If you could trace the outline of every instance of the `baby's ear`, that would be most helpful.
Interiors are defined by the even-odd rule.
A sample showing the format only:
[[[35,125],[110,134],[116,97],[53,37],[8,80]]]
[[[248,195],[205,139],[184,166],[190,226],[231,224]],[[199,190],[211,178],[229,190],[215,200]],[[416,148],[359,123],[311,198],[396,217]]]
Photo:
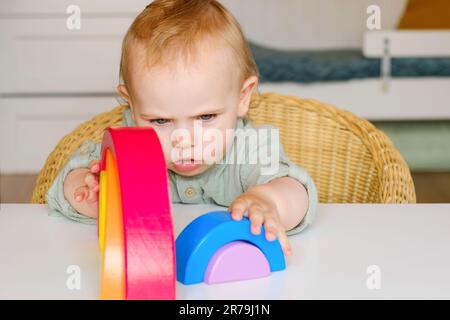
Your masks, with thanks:
[[[129,106],[131,110],[131,115],[132,119],[136,124],[136,121],[132,104],[131,103],[130,96],[126,87],[124,84],[120,84],[117,86],[117,90],[121,97],[126,101]]]
[[[239,103],[238,110],[238,115],[239,117],[243,117],[247,114],[249,107],[252,94],[253,90],[257,87],[258,81],[258,77],[254,76],[249,76],[244,82],[241,88]]]
[[[117,90],[121,97],[125,100],[126,100],[129,105],[130,105],[130,97],[127,89],[125,85],[124,84],[120,84],[117,86]]]

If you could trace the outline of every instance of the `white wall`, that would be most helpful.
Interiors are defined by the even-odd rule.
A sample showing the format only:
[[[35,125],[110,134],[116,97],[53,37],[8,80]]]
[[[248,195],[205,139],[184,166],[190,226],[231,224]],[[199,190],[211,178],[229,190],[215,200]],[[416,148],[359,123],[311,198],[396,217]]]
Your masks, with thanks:
[[[407,0],[277,0],[222,0],[221,2],[229,8],[241,24],[248,38],[262,44],[280,48],[317,49],[334,48],[361,48],[363,33],[366,29],[367,7],[374,4],[380,6],[381,11],[382,29],[395,29]]]

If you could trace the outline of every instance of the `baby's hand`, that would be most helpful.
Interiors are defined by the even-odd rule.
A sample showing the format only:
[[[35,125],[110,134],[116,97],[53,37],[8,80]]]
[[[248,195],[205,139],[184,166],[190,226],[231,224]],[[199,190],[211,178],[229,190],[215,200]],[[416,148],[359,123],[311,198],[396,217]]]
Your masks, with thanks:
[[[256,192],[251,192],[247,191],[235,199],[230,205],[228,209],[231,213],[232,218],[237,221],[241,220],[243,216],[248,216],[251,223],[251,232],[256,235],[260,234],[262,225],[264,225],[266,239],[269,241],[274,241],[278,237],[283,251],[286,256],[291,255],[291,250],[285,230],[280,221],[278,210],[274,202],[261,195]]]
[[[64,192],[65,196],[74,209],[81,214],[91,217],[98,217],[98,203],[99,181],[99,176],[100,166],[98,160],[94,160],[89,163],[89,168],[81,168],[73,170],[68,174],[64,183]]]

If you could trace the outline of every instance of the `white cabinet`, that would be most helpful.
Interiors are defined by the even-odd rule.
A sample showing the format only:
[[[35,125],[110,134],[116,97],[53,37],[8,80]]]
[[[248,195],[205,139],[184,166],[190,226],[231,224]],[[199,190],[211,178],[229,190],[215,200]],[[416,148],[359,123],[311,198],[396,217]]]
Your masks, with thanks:
[[[34,98],[12,98],[0,99],[0,144],[1,148],[0,159],[0,168],[2,173],[29,173],[38,172],[42,167],[47,157],[59,140],[65,135],[74,129],[81,123],[100,113],[111,109],[118,104],[113,97],[90,97]]]
[[[122,38],[138,11],[143,9],[149,1],[73,1],[49,0],[35,1],[0,1],[0,169],[2,173],[18,173],[38,172],[58,141],[78,125],[99,113],[109,110],[116,106],[115,89],[119,81],[120,50]],[[67,27],[67,19],[73,14],[66,12],[67,6],[77,4],[81,10],[81,28],[72,30]]]

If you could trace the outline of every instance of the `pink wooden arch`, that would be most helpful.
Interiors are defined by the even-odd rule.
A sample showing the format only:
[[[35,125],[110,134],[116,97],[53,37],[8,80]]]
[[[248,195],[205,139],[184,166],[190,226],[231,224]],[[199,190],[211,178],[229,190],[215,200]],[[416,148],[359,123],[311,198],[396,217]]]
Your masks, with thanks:
[[[106,170],[106,152],[109,148],[116,161],[119,178],[122,212],[123,220],[125,289],[124,298],[129,299],[175,299],[175,249],[171,211],[171,204],[168,174],[162,149],[156,132],[151,128],[134,127],[132,128],[109,128],[104,135],[102,144],[100,170]],[[106,212],[106,224],[108,223],[108,213]]]

